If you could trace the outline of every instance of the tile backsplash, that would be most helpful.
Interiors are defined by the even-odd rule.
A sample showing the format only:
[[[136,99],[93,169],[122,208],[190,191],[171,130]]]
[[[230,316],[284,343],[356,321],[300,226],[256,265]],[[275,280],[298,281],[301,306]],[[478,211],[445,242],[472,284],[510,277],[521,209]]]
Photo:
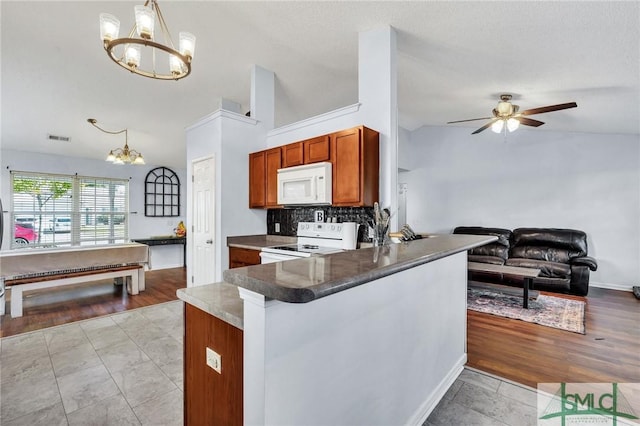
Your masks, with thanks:
[[[342,207],[320,206],[313,206],[311,207],[306,207],[275,209],[269,209],[267,213],[267,234],[272,235],[296,236],[298,222],[314,222],[314,212],[320,210],[324,212],[325,221],[329,221],[335,217],[337,223],[348,222],[355,222],[361,225],[358,232],[358,242],[369,242],[367,221],[373,216],[373,208],[369,207]],[[275,229],[276,222],[280,224],[280,232],[276,234]]]

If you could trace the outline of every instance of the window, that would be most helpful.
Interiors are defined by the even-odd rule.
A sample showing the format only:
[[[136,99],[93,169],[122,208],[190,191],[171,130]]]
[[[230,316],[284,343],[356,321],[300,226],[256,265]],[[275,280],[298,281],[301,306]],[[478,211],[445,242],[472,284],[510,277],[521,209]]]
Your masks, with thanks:
[[[12,211],[11,216],[14,223],[14,232],[11,248],[38,247],[55,247],[122,243],[128,241],[128,188],[129,184],[128,180],[64,175],[57,175],[12,171],[11,176],[12,202]]]
[[[180,184],[179,179],[175,172],[165,167],[159,167],[150,171],[145,178],[145,216],[152,217],[174,217],[180,215]]]

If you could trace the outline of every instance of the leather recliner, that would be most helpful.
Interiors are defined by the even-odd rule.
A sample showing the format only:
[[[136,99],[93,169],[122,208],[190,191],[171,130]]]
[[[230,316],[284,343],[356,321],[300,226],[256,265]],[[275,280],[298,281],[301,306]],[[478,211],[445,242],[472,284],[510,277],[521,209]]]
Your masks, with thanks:
[[[453,232],[459,234],[490,235],[498,236],[498,241],[469,251],[469,261],[540,269],[540,275],[533,280],[533,289],[586,296],[588,292],[590,271],[596,271],[597,261],[588,255],[586,234],[582,231],[570,229],[542,228],[519,228],[512,231],[499,228],[467,227],[457,227]],[[520,286],[523,282],[507,277],[478,273],[472,275],[470,279],[498,281],[503,284]]]

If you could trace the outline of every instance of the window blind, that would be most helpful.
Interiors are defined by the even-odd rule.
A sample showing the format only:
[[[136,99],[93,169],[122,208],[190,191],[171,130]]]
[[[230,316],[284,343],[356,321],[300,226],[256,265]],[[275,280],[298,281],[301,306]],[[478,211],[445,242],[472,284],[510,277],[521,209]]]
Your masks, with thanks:
[[[11,248],[40,247],[56,247],[121,243],[128,241],[128,211],[129,185],[128,180],[78,176],[74,175],[60,175],[12,171],[11,176],[12,202],[11,216],[15,224]]]

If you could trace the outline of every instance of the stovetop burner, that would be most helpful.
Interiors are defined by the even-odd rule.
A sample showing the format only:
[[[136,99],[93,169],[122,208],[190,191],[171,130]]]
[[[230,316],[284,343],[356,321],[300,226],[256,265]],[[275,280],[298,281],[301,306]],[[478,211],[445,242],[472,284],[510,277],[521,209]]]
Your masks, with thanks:
[[[319,246],[317,245],[307,244],[305,244],[301,246],[305,249],[319,249]]]

